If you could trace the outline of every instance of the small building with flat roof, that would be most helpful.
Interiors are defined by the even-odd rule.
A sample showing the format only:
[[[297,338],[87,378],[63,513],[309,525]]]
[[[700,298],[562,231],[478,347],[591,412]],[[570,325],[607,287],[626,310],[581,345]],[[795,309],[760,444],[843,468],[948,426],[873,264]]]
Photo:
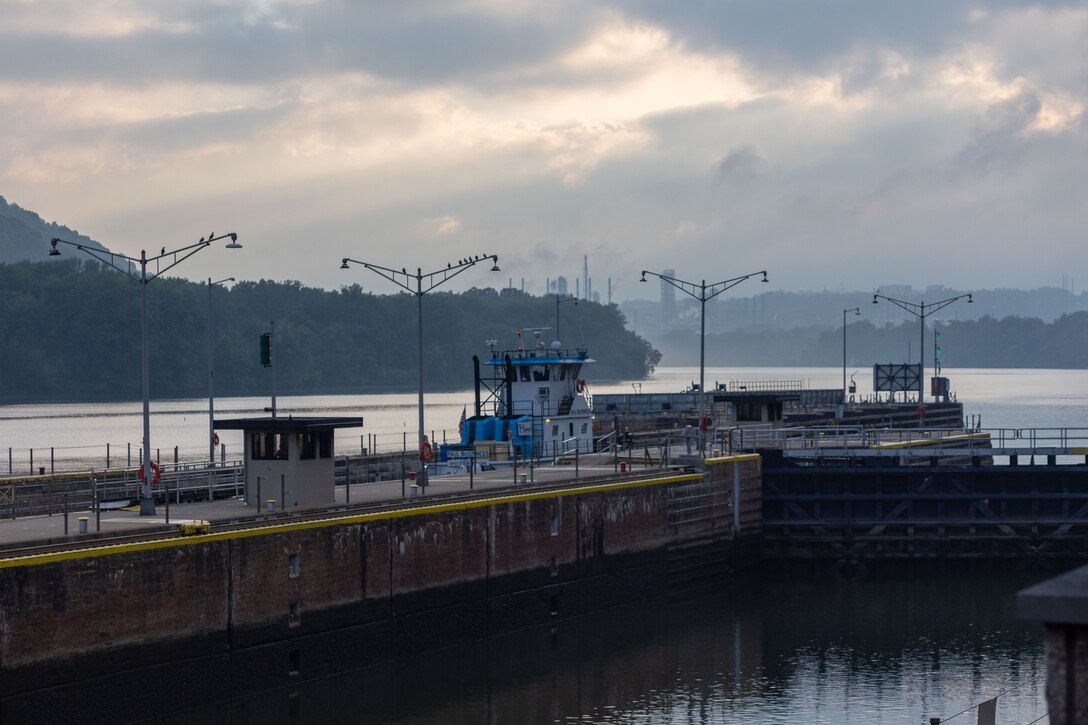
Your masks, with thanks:
[[[268,500],[275,500],[277,508],[321,505],[335,502],[334,455],[334,433],[337,428],[357,428],[363,426],[363,417],[287,417],[216,419],[214,425],[217,430],[242,430],[244,440],[245,500],[248,505],[263,506]]]

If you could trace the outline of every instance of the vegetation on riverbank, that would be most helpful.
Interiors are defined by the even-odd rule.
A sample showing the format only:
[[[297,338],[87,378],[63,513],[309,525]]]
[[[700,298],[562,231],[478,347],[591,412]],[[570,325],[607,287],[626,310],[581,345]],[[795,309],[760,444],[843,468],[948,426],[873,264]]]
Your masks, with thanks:
[[[271,389],[271,371],[259,364],[259,339],[273,320],[277,393],[300,394],[415,391],[418,384],[417,302],[413,295],[374,295],[355,285],[332,292],[289,282],[261,281],[212,288],[215,389],[218,395],[265,394]],[[66,260],[60,262],[0,264],[0,403],[129,400],[142,398],[140,344],[140,285],[92,261]],[[531,333],[515,338],[517,328],[555,327],[555,297],[534,297],[515,290],[472,289],[462,293],[435,292],[424,296],[424,372],[427,389],[469,388],[472,381],[472,355],[488,356],[487,340],[496,340],[499,349],[534,343]],[[208,285],[164,277],[148,285],[151,390],[153,398],[200,397],[208,392]],[[561,305],[564,347],[586,346],[599,363],[585,369],[590,379],[644,379],[661,357],[645,340],[626,329],[618,308],[580,301],[578,305]],[[553,328],[542,335],[549,342],[555,337]]]

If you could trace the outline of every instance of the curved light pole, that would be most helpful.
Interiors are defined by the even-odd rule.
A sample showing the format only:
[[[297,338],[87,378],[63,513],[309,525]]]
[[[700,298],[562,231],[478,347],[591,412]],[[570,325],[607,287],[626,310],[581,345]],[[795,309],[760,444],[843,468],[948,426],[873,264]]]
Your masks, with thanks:
[[[847,308],[843,310],[843,382],[842,387],[844,396],[843,403],[846,404],[847,396],[846,373],[846,365],[847,361],[846,352],[846,330],[847,322],[846,317],[849,312],[854,312],[856,316],[860,316],[860,309],[858,306],[853,308]]]
[[[558,294],[556,296],[556,340],[561,341],[559,334],[560,324],[559,309],[561,302],[573,302],[576,307],[578,304],[578,299],[572,295],[562,296]]]
[[[872,304],[878,304],[878,299],[883,299],[918,317],[920,321],[920,359],[918,387],[918,405],[924,404],[924,389],[923,385],[924,369],[925,318],[930,315],[959,300],[966,298],[969,303],[973,303],[973,293],[968,293],[949,298],[927,305],[924,301],[919,303],[912,303],[878,294],[873,295]]]
[[[147,284],[198,252],[210,246],[213,242],[229,238],[226,248],[241,248],[234,232],[222,235],[211,234],[206,238],[202,237],[199,242],[168,251],[163,247],[159,255],[148,257],[145,249],[141,251],[139,259],[105,251],[57,238],[52,238],[49,256],[61,256],[58,244],[72,246],[139,283],[141,287],[142,370],[143,392],[143,444],[142,469],[145,473],[140,490],[140,516],[155,515],[155,506],[152,490],[150,431],[149,348],[148,339]],[[154,273],[149,274],[147,268],[148,262],[157,262],[165,260],[165,266],[157,265]],[[133,264],[139,264],[139,273],[132,269]]]
[[[697,284],[654,272],[642,270],[640,282],[647,282],[646,275],[649,274],[662,280],[700,302],[701,307],[700,355],[699,412],[700,416],[699,437],[700,452],[705,450],[705,438],[702,424],[705,417],[705,314],[706,302],[744,281],[759,274],[763,276],[762,282],[768,282],[767,271],[755,272],[708,285],[704,280]]]
[[[211,278],[208,278],[208,326],[207,330],[208,354],[209,424],[209,466],[214,468],[215,456],[214,427],[213,362],[212,331],[213,316],[212,311],[212,287],[235,281],[235,277],[229,277],[218,281],[213,282]]]
[[[427,293],[471,267],[482,261],[489,260],[493,261],[492,272],[498,272],[497,255],[486,254],[474,256],[459,260],[457,264],[447,264],[447,268],[424,274],[419,267],[415,273],[410,273],[404,268],[398,270],[346,257],[342,258],[341,269],[349,269],[349,263],[356,264],[370,270],[392,282],[409,293],[415,295],[417,300],[418,345],[419,356],[418,419],[418,450],[422,449],[425,434],[424,419],[423,335],[422,297]],[[419,485],[425,488],[428,483],[424,467]],[[415,280],[415,288],[409,283]]]

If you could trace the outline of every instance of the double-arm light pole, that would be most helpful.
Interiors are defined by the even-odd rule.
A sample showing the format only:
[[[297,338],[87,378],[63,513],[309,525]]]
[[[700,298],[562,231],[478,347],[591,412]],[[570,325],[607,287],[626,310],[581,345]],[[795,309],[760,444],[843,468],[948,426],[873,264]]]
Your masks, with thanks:
[[[419,364],[418,397],[418,448],[422,452],[425,435],[424,418],[423,334],[422,300],[424,295],[438,287],[467,269],[487,260],[492,260],[491,272],[500,272],[497,262],[499,256],[492,254],[484,254],[461,259],[455,264],[449,263],[446,268],[424,274],[419,267],[415,273],[408,272],[406,268],[398,270],[346,257],[342,259],[341,269],[349,269],[349,263],[359,265],[385,278],[417,298],[417,311]],[[425,488],[427,484],[425,469],[421,469],[423,472],[419,484]]]
[[[846,368],[847,362],[846,332],[847,320],[847,313],[854,312],[856,316],[860,316],[860,307],[849,308],[843,309],[843,380],[842,387],[844,396],[843,400],[844,406],[847,400]]]
[[[170,251],[163,247],[160,254],[148,257],[146,250],[141,250],[139,259],[56,238],[52,238],[49,256],[61,255],[58,245],[71,246],[139,283],[141,288],[141,319],[142,341],[141,349],[143,397],[143,451],[141,469],[144,475],[140,490],[140,516],[155,515],[155,506],[152,490],[152,450],[150,444],[150,417],[149,356],[147,301],[147,287],[149,283],[185,260],[219,240],[228,239],[227,248],[242,248],[237,242],[237,236],[234,232],[221,235],[211,234],[195,243]],[[148,262],[158,263],[153,274],[148,272]],[[133,270],[133,265],[139,265],[139,271]]]
[[[212,306],[212,287],[235,281],[235,277],[229,277],[224,279],[212,282],[212,278],[208,278],[208,323],[207,334],[208,360],[209,434],[209,466],[214,468],[215,460],[214,406],[213,367],[213,357],[212,334],[213,321]]]
[[[655,272],[642,270],[640,282],[647,282],[646,275],[651,275],[660,279],[700,302],[701,308],[699,405],[699,433],[700,453],[705,449],[705,436],[703,430],[705,417],[705,314],[706,302],[751,277],[762,275],[762,282],[768,282],[767,271],[755,272],[707,285],[704,279],[698,284]]]
[[[926,317],[957,301],[966,298],[968,303],[973,303],[972,292],[952,297],[933,303],[927,304],[923,302],[913,303],[889,297],[875,293],[871,304],[877,304],[880,299],[885,300],[918,317],[920,322],[920,338],[919,353],[920,357],[918,387],[918,405],[924,404],[924,373],[925,321]]]

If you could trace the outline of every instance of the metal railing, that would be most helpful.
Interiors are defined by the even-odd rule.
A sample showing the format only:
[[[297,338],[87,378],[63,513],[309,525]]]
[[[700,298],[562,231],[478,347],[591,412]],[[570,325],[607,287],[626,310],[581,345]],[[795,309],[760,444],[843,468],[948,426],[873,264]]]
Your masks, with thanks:
[[[71,472],[50,477],[34,476],[7,478],[0,482],[0,517],[14,518],[31,515],[51,515],[65,510],[91,510],[119,505],[139,499],[141,486],[137,469],[116,469],[108,471]],[[218,466],[190,464],[163,464],[159,481],[152,488],[153,497],[163,503],[168,495],[173,502],[220,499],[241,495],[245,482],[244,468],[239,460]]]
[[[907,450],[913,447],[929,452],[985,450],[989,451],[1014,450],[1021,454],[1037,450],[1039,455],[1081,455],[1088,450],[1088,428],[1004,428],[986,429],[938,428],[923,429],[871,428],[851,426],[776,427],[769,425],[755,425],[716,430],[713,441],[724,450],[737,451],[765,448],[786,450],[805,449],[874,449]]]

